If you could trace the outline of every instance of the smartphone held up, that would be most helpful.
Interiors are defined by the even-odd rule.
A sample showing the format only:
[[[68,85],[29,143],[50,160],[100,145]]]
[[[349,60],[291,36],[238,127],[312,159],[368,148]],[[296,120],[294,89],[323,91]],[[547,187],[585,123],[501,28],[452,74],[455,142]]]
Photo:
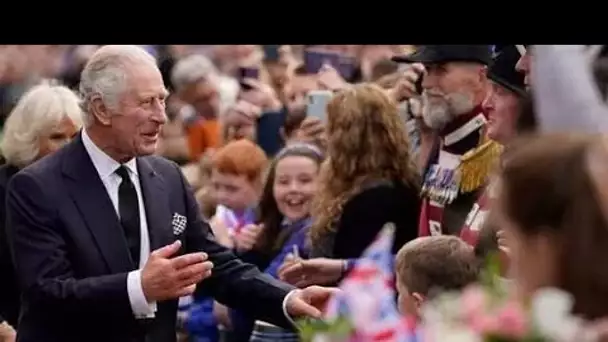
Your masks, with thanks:
[[[306,109],[307,116],[315,117],[321,120],[323,123],[327,123],[327,106],[333,97],[333,92],[326,90],[312,90],[307,95],[307,111]]]
[[[308,74],[316,74],[326,64],[331,66],[336,69],[342,78],[346,80],[350,80],[355,72],[356,68],[356,62],[354,57],[341,54],[336,52],[315,50],[313,49],[308,49],[304,51],[304,62],[306,70]]]
[[[255,67],[239,67],[238,71],[237,78],[242,89],[245,90],[251,90],[251,86],[245,82],[243,80],[250,79],[258,80],[260,75],[259,74],[259,68]]]

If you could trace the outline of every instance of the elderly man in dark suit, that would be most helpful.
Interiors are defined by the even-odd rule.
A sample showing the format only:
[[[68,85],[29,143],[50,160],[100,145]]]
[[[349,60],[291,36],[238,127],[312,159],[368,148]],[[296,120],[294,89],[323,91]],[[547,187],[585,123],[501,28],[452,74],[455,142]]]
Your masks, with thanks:
[[[241,262],[230,252],[216,243],[208,225],[202,220],[192,192],[175,164],[153,155],[161,127],[165,122],[165,100],[168,94],[155,61],[147,52],[135,46],[104,46],[94,54],[82,72],[80,87],[83,97],[85,126],[80,135],[60,151],[20,171],[10,183],[7,196],[8,236],[23,294],[22,314],[17,339],[22,342],[59,341],[175,341],[177,298],[194,293],[212,294],[218,301],[246,311],[266,321],[285,326],[291,317],[320,315],[318,305],[323,304],[331,294],[331,289],[315,287],[298,290],[265,276],[252,266]]]

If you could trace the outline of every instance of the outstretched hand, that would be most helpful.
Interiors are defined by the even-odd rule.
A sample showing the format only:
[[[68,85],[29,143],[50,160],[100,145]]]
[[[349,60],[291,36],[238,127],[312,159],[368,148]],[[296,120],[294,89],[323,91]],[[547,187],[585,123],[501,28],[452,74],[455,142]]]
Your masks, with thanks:
[[[309,318],[318,319],[322,318],[323,311],[332,296],[340,291],[339,289],[316,286],[311,286],[304,289],[299,289],[289,294],[286,305],[287,314],[294,319],[305,318]]]
[[[316,258],[315,259],[301,260],[301,259],[291,262],[285,262],[278,272],[280,279],[288,283],[301,288],[312,285],[327,285],[337,282],[343,274],[344,268],[344,261],[338,259]]]

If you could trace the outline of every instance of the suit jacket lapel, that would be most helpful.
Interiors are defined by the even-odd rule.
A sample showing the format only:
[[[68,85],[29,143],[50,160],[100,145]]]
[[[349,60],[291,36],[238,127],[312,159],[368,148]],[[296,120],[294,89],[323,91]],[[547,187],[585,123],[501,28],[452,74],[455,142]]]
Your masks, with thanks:
[[[150,239],[150,247],[151,251],[173,242],[174,239],[171,224],[171,214],[166,185],[161,175],[155,171],[146,157],[136,159],[138,162],[138,170],[146,212],[148,228]]]
[[[114,207],[100,178],[85,148],[79,135],[70,144],[67,148],[71,149],[70,153],[65,153],[67,157],[63,164],[63,174],[70,180],[66,182],[67,188],[93,237],[110,270],[117,273],[130,271],[135,268],[131,260],[123,230]]]

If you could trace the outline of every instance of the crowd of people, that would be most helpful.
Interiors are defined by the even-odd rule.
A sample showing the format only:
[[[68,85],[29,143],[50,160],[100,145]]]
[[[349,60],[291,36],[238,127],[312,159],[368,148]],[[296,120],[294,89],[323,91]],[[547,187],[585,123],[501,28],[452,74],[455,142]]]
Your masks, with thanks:
[[[599,260],[608,248],[608,140],[600,134],[608,130],[608,108],[604,103],[608,86],[608,59],[602,46],[454,45],[114,45],[30,46],[0,45],[0,117],[2,122],[0,184],[0,341],[160,341],[226,342],[300,341],[294,319],[321,317],[324,305],[388,222],[395,226],[393,246],[396,300],[402,314],[422,320],[420,309],[441,290],[461,290],[477,281],[490,255],[499,255],[502,276],[516,298],[525,301],[542,287],[559,287],[574,296],[574,313],[592,321],[608,316],[608,279]]]

